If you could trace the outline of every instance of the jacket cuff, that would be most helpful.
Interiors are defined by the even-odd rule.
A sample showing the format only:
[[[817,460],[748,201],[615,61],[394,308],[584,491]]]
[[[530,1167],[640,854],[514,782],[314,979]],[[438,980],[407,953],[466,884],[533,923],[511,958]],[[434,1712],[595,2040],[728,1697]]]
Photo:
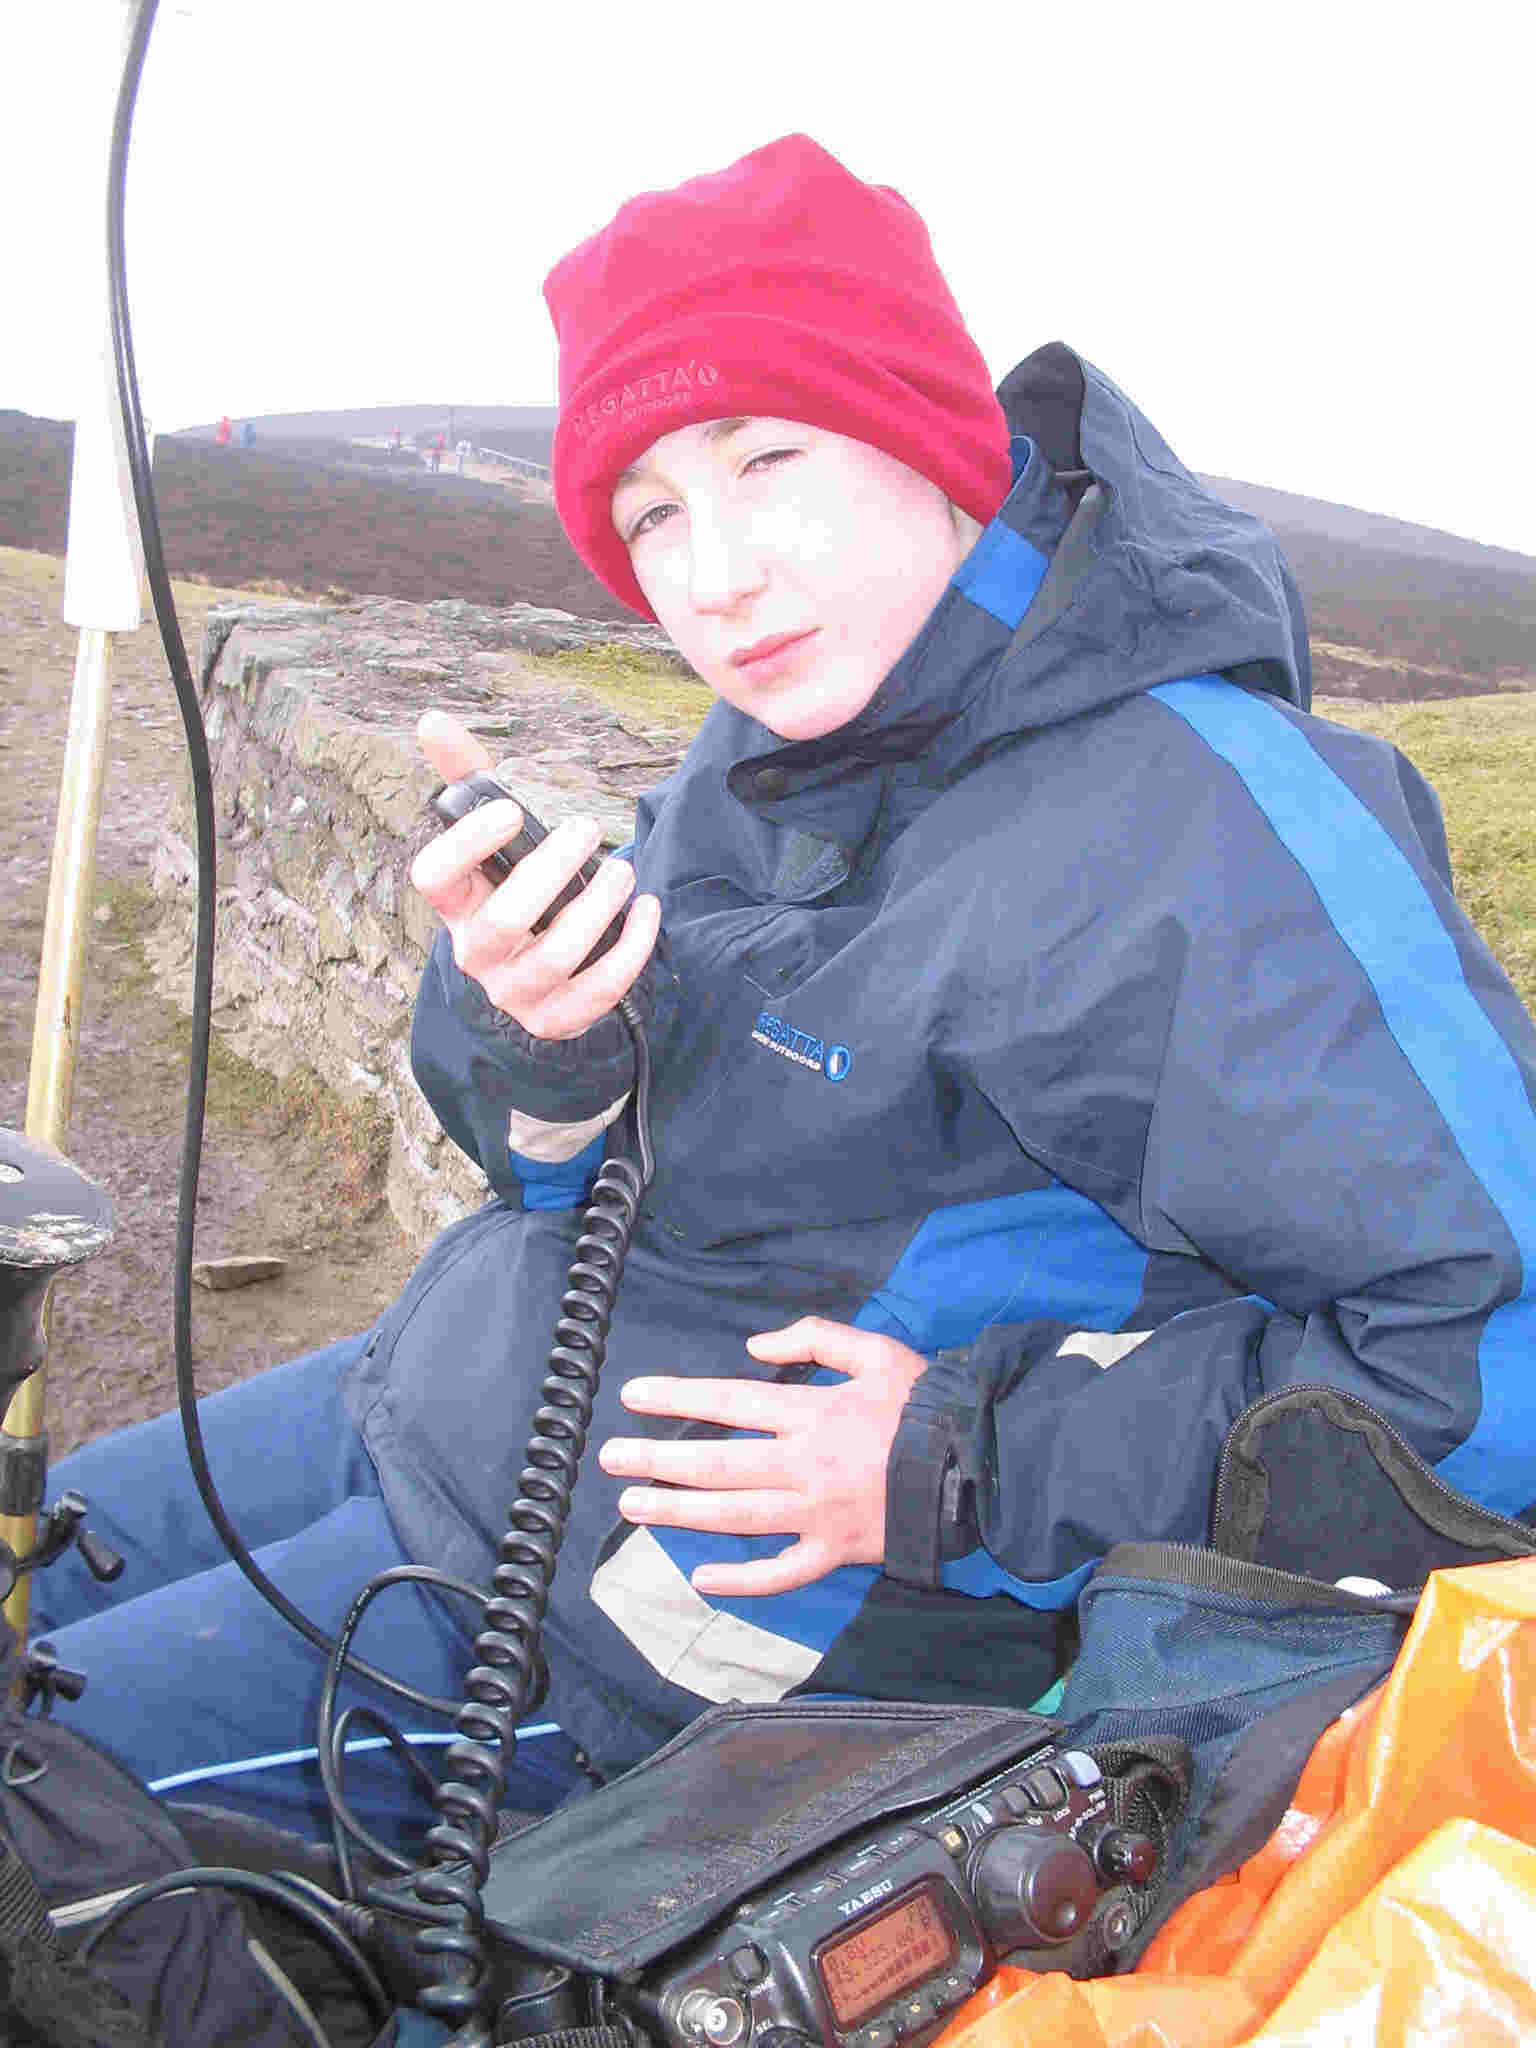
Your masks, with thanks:
[[[987,1390],[967,1348],[941,1351],[914,1385],[903,1411],[888,1460],[884,1568],[888,1576],[927,1588],[939,1587],[942,1564],[973,1551],[980,1542],[975,1491],[985,1463]]]
[[[633,1085],[634,1055],[627,1029],[617,1010],[610,1012],[577,1038],[557,1040],[537,1039],[492,1003],[478,983],[462,971],[453,958],[451,944],[445,934],[439,935],[439,969],[450,1006],[475,1037],[493,1044],[500,1059],[517,1072],[512,1089],[518,1109],[545,1123],[575,1123],[601,1115]],[[632,992],[643,1018],[647,1009],[643,976]]]

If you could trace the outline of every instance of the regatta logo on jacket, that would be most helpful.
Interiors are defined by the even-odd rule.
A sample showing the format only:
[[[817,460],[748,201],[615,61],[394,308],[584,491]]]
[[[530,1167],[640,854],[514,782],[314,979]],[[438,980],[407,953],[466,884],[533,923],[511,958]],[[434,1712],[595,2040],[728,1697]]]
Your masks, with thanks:
[[[760,1013],[752,1033],[753,1040],[796,1064],[820,1073],[831,1082],[842,1082],[851,1069],[853,1058],[851,1050],[844,1044],[826,1045],[822,1039],[790,1027],[783,1020],[765,1011]]]

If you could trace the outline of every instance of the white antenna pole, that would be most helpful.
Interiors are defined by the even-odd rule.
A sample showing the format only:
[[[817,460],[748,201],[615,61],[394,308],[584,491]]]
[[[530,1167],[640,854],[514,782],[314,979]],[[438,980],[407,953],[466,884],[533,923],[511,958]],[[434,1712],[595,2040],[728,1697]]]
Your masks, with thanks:
[[[85,391],[75,426],[63,613],[78,639],[39,974],[26,1115],[26,1135],[66,1151],[83,1008],[84,968],[106,755],[112,647],[116,635],[137,630],[144,620],[144,574],[142,545],[117,391],[108,308],[107,241],[103,209],[94,248],[99,346],[94,377]],[[43,1432],[44,1369],[40,1366],[17,1390],[4,1417],[4,1449],[25,1445],[34,1455],[5,1459],[0,1470],[35,1475],[17,1483],[0,1482],[0,1537],[21,1557],[33,1546],[46,1469],[46,1441]],[[30,1579],[23,1575],[6,1604],[6,1616],[24,1640]],[[102,122],[102,194],[106,191],[111,126],[110,105]],[[133,22],[132,0],[119,0],[125,50]]]

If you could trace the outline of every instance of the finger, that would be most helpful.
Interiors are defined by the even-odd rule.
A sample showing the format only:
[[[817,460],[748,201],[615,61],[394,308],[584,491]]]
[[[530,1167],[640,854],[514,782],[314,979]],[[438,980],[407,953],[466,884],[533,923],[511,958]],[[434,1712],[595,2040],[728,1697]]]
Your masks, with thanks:
[[[479,871],[479,864],[516,836],[522,824],[522,814],[515,802],[498,800],[481,806],[424,845],[411,863],[411,884],[443,917],[468,915],[476,900],[490,900],[493,886]]]
[[[717,1597],[758,1597],[792,1591],[823,1576],[840,1562],[822,1545],[803,1538],[773,1558],[735,1565],[711,1564],[697,1566],[689,1581],[698,1592]]]
[[[510,875],[497,888],[484,921],[487,933],[529,932],[546,914],[563,889],[576,878],[581,867],[599,848],[603,832],[597,820],[589,816],[573,816],[553,828],[541,842],[517,862]]]
[[[682,1417],[729,1426],[781,1433],[801,1425],[807,1417],[806,1395],[809,1390],[744,1380],[689,1379],[640,1377],[626,1383],[621,1390],[621,1402],[635,1412]]]
[[[425,890],[429,901],[457,901],[461,908],[441,911],[446,918],[459,918],[454,927],[454,954],[459,967],[481,983],[493,1000],[509,1007],[491,984],[491,971],[534,950],[544,936],[533,929],[600,841],[600,829],[595,819],[568,820],[516,864],[511,873],[472,906],[464,907],[474,869],[443,888],[442,899]],[[536,1003],[566,975],[540,952],[529,969],[519,971],[503,992],[524,1007]],[[504,823],[509,806],[498,802],[477,810],[436,843],[442,849],[450,839],[461,858],[464,846],[480,849],[480,839],[459,841],[455,836],[483,816],[494,814]]]
[[[568,981],[579,968],[614,918],[621,913],[635,887],[634,869],[624,860],[610,859],[603,861],[594,877],[537,938],[537,955],[530,954],[528,964],[545,974],[551,986]],[[488,910],[488,922],[494,924],[501,919],[500,903]]]
[[[660,904],[654,896],[641,896],[631,905],[620,940],[594,965],[563,984],[529,998],[513,983],[527,980],[527,962],[514,962],[502,976],[493,976],[484,984],[493,1001],[513,1015],[533,1036],[553,1040],[578,1036],[610,1012],[639,978],[655,946],[660,926]]]
[[[753,1357],[764,1363],[779,1364],[814,1361],[853,1378],[874,1362],[882,1341],[878,1334],[816,1317],[807,1317],[781,1329],[753,1335],[746,1340],[746,1348]]]
[[[598,1459],[603,1470],[615,1476],[661,1482],[665,1485],[717,1492],[771,1490],[795,1494],[794,1473],[787,1469],[786,1451],[776,1438],[753,1437],[731,1440],[668,1442],[645,1438],[610,1438],[601,1446]]]
[[[492,768],[492,758],[487,748],[448,712],[431,708],[422,714],[417,726],[417,738],[427,759],[445,782],[458,781],[470,774]]]
[[[744,1536],[793,1535],[804,1517],[807,1504],[794,1494],[770,1492],[697,1492],[686,1489],[671,1490],[628,1487],[618,1500],[619,1513],[627,1520],[641,1526],[653,1525]]]

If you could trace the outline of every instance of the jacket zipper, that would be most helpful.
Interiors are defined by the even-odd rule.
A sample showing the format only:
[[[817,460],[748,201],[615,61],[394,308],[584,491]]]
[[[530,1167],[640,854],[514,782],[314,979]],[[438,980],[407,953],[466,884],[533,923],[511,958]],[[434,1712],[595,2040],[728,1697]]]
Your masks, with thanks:
[[[1180,1543],[1157,1544],[1149,1546],[1202,1557],[1219,1556],[1227,1563],[1245,1571],[1262,1572],[1267,1579],[1306,1589],[1316,1605],[1319,1592],[1334,1592],[1337,1596],[1337,1605],[1341,1610],[1356,1612],[1369,1611],[1412,1615],[1417,1605],[1417,1595],[1410,1596],[1397,1589],[1381,1595],[1349,1592],[1307,1575],[1227,1557],[1225,1553],[1213,1553],[1208,1545],[1188,1545]]]
[[[1229,1430],[1218,1466],[1211,1520],[1213,1529],[1221,1523],[1232,1462],[1231,1440],[1257,1412],[1298,1395],[1326,1395],[1369,1418],[1411,1461],[1430,1486],[1445,1499],[1464,1507],[1471,1507],[1494,1524],[1519,1537],[1531,1550],[1536,1551],[1536,1529],[1482,1505],[1443,1481],[1389,1421],[1362,1399],[1339,1388],[1315,1383],[1304,1383],[1259,1397],[1242,1411]]]

